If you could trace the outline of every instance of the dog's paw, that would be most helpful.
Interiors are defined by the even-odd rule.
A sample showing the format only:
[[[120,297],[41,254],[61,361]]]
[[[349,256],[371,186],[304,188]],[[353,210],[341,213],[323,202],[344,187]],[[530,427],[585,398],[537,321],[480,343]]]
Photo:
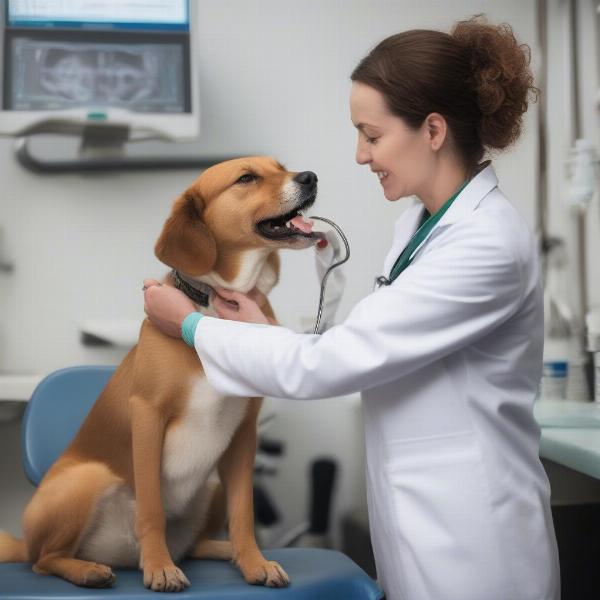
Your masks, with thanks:
[[[103,588],[110,587],[116,579],[116,577],[110,567],[100,564],[95,563],[85,570],[81,575],[81,580],[79,585],[86,587],[99,588]]]
[[[286,587],[290,582],[290,578],[281,566],[275,561],[262,560],[261,562],[249,565],[239,565],[246,582],[253,585],[263,585],[269,587]]]
[[[149,565],[144,565],[144,585],[154,591],[165,592],[179,592],[191,584],[181,569],[172,564],[168,564],[160,567],[153,567]]]

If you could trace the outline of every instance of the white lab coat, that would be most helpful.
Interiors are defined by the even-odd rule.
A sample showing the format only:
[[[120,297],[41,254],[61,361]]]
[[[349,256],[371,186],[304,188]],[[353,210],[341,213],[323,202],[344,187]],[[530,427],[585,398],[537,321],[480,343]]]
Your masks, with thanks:
[[[541,374],[543,335],[542,293],[535,242],[529,228],[498,188],[496,175],[490,164],[472,179],[419,248],[411,265],[389,286],[373,292],[357,304],[345,321],[320,335],[299,334],[280,326],[248,324],[207,317],[200,320],[194,341],[210,384],[224,395],[309,399],[362,393],[367,459],[367,487],[371,534],[379,581],[390,600],[556,600],[560,596],[558,556],[550,509],[549,483],[538,456],[540,431],[533,417],[533,404]],[[399,218],[392,247],[382,268],[385,275],[419,224],[424,206],[418,202]]]

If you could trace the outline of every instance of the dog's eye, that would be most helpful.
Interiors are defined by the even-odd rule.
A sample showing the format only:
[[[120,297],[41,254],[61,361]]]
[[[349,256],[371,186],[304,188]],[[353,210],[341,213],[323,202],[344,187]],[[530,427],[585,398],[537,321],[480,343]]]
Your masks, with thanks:
[[[245,183],[250,183],[258,178],[256,175],[249,173],[241,176],[236,182],[236,183],[247,184]]]

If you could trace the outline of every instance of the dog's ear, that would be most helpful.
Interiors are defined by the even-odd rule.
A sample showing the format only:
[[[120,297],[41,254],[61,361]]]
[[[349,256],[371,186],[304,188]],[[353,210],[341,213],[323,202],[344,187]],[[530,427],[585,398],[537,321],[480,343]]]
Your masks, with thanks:
[[[188,190],[175,201],[171,214],[165,224],[155,247],[155,255],[162,262],[178,271],[191,276],[198,276],[211,271],[216,261],[217,253],[215,240],[202,218],[202,212],[204,208],[204,200],[195,192]]]

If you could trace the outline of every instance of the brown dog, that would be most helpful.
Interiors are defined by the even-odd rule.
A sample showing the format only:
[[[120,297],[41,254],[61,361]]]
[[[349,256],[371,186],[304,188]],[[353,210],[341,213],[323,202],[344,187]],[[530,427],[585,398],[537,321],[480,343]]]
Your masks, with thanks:
[[[140,567],[145,585],[156,591],[180,591],[190,583],[175,563],[184,557],[234,560],[248,583],[285,587],[290,580],[280,565],[262,557],[254,536],[252,485],[257,419],[262,398],[221,398],[208,384],[196,352],[180,340],[168,337],[145,319],[138,343],[128,354],[99,397],[72,443],[45,475],[24,514],[24,542],[0,533],[0,561],[32,561],[35,573],[57,575],[81,586],[105,587],[116,579],[110,567]],[[265,297],[278,280],[280,248],[307,248],[320,239],[297,213],[315,202],[317,177],[311,172],[291,173],[271,158],[253,157],[224,162],[207,170],[177,199],[155,247],[157,258],[174,269],[163,283],[180,287],[195,299],[199,311],[214,315],[210,305],[211,287],[217,285],[244,292],[258,291],[264,300],[263,311],[273,319],[273,312]],[[210,540],[225,522],[225,495],[230,541]]]

